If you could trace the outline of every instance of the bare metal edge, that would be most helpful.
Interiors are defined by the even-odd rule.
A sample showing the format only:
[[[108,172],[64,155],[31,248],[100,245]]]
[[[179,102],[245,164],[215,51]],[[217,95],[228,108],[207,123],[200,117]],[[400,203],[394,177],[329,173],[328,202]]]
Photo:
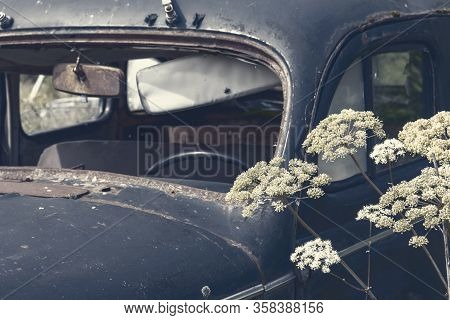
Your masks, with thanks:
[[[365,240],[359,242],[339,252],[339,257],[344,257],[353,253],[363,248],[368,246],[369,242],[372,244],[379,241],[389,237],[395,233],[391,230],[387,230],[385,231],[380,233]]]
[[[372,244],[379,241],[389,237],[395,234],[392,230],[386,230],[376,235],[359,242],[339,252],[339,257],[344,257],[357,251],[367,246],[369,243]],[[413,225],[423,221],[425,219],[421,218],[414,221],[413,220]]]
[[[296,277],[294,273],[289,273],[275,280],[264,285],[260,284],[227,297],[223,300],[246,300],[254,298],[269,292],[287,284],[294,281]]]
[[[290,273],[264,285],[260,284],[227,297],[223,300],[245,300],[254,298],[260,296],[265,293],[267,293],[297,279],[294,273]],[[349,247],[339,252],[339,257],[344,257],[353,253],[367,246],[369,242],[374,243],[378,241],[382,240],[394,234],[391,230],[387,230],[367,239]]]

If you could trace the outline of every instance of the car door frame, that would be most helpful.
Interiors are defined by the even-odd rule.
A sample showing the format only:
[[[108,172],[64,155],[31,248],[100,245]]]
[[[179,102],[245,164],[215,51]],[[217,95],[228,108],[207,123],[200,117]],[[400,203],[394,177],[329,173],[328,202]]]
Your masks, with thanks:
[[[370,68],[364,68],[364,64],[369,64],[373,55],[380,53],[397,51],[401,48],[425,48],[429,54],[429,66],[431,70],[426,76],[430,83],[431,102],[434,113],[443,109],[437,107],[449,101],[449,97],[445,95],[444,83],[450,83],[450,77],[445,74],[450,68],[448,62],[445,61],[443,51],[450,53],[450,46],[440,46],[439,40],[443,35],[433,36],[428,31],[424,33],[412,30],[417,26],[417,21],[424,21],[425,17],[415,17],[381,22],[355,30],[347,35],[336,48],[325,65],[321,80],[318,85],[310,122],[310,128],[314,128],[319,122],[327,116],[331,101],[342,77],[349,66],[353,65],[360,56],[370,58],[363,61],[364,99],[366,103],[371,101],[371,81],[366,81],[371,78]],[[363,238],[338,252],[342,258],[348,257],[366,247],[368,243],[376,243],[395,234],[388,229],[377,234]],[[326,191],[333,193],[359,187],[370,188],[361,174],[357,174],[341,181],[334,182]],[[388,170],[376,172],[375,164],[369,162],[368,152],[366,156],[367,166],[367,172],[380,186],[382,181],[387,181],[389,174]],[[423,167],[424,161],[411,161],[395,169],[399,172],[404,171],[409,172],[414,165],[416,172],[419,167]],[[317,163],[317,155],[308,159]],[[298,243],[306,240],[297,237]],[[434,15],[429,19],[437,19]],[[447,15],[446,19],[450,20]]]

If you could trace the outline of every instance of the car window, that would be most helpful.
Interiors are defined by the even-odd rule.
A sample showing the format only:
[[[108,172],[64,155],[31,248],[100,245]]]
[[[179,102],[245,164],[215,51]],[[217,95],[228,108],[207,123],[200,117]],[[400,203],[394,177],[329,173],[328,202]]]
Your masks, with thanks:
[[[329,114],[339,113],[343,108],[351,108],[355,110],[371,110],[383,121],[385,130],[388,138],[395,138],[406,123],[421,118],[427,118],[433,114],[432,103],[427,100],[430,96],[428,83],[426,83],[427,66],[430,65],[428,54],[425,50],[410,50],[380,53],[372,56],[365,61],[356,60],[345,72],[341,79],[330,103]],[[360,172],[351,159],[346,158],[330,163],[323,162],[319,157],[318,164],[321,171],[330,175],[334,181],[342,181],[355,175]],[[367,169],[367,149],[362,149],[355,155],[362,168]],[[414,157],[404,157],[393,165],[398,166],[413,161]],[[370,149],[380,141],[371,140],[368,144]],[[376,165],[376,171],[386,170],[385,165]],[[369,68],[370,72],[366,72],[365,68]],[[364,74],[368,74],[368,78],[364,78]]]
[[[141,100],[146,99],[146,95],[138,93],[136,74],[149,67],[160,68],[165,66],[155,59],[141,59],[128,61],[128,100],[129,110],[136,113],[133,119],[148,119],[148,124],[140,125],[136,133],[136,127],[131,127],[131,131],[127,131],[127,135],[131,137],[137,133],[138,139],[146,142],[139,150],[138,155],[145,155],[145,161],[140,162],[139,172],[145,173],[149,167],[151,175],[167,178],[183,178],[190,177],[195,180],[213,180],[229,183],[245,168],[249,168],[259,161],[268,161],[273,157],[278,140],[283,109],[283,91],[281,85],[274,84],[257,92],[253,90],[242,95],[232,96],[240,90],[239,83],[230,81],[230,86],[233,90],[225,86],[221,90],[231,90],[226,99],[218,100],[211,104],[182,108],[178,110],[164,109],[172,103],[170,96],[183,95],[201,91],[206,85],[199,81],[192,82],[192,78],[188,77],[183,88],[181,83],[185,75],[202,68],[200,63],[196,65],[192,72],[188,64],[182,75],[178,75],[177,85],[169,88],[164,87],[162,98],[157,105],[156,111],[167,110],[163,112],[154,112],[148,109],[144,110]],[[200,150],[225,155],[229,158],[239,160],[240,164],[237,167],[236,162],[204,157],[194,157],[190,160],[184,156],[178,162],[157,167],[162,155],[198,152]],[[187,59],[196,59],[195,54],[177,60],[161,60],[168,62],[170,67]],[[139,76],[139,83],[152,87],[153,78],[143,79]],[[199,72],[208,76],[209,83],[216,81],[210,72]],[[220,65],[220,59],[230,59],[219,55],[215,61],[216,70]],[[165,80],[173,77],[170,71],[165,77],[161,71],[158,75]],[[147,104],[155,98],[149,93]],[[253,64],[249,64],[252,72],[256,69]],[[217,94],[207,90],[210,96]],[[201,60],[208,59],[203,54]],[[246,70],[240,72],[245,77]],[[240,65],[244,62],[238,59]]]
[[[104,55],[108,62],[103,61],[101,66],[121,66],[127,77],[120,97],[109,100],[88,97],[68,94],[54,89],[52,75],[42,74],[37,70],[50,70],[56,66],[44,57],[53,56],[53,48],[36,53],[34,64],[24,69],[16,70],[19,76],[10,77],[11,84],[18,82],[21,127],[20,136],[32,135],[22,139],[21,148],[27,152],[20,160],[24,164],[85,169],[172,179],[185,179],[231,183],[242,171],[260,161],[269,161],[273,156],[277,147],[284,104],[281,82],[274,72],[276,83],[256,91],[250,90],[241,95],[234,95],[241,87],[224,87],[222,92],[228,94],[227,99],[218,100],[211,104],[196,106],[171,112],[152,113],[142,108],[141,98],[137,89],[136,74],[140,71],[159,64],[198,56],[189,52],[184,55],[180,50],[178,54],[159,52],[155,56],[153,51],[133,48],[126,52],[114,47],[110,56]],[[101,144],[102,154],[109,154],[100,162],[89,150],[90,143],[82,141],[99,139],[109,142]],[[247,70],[254,71],[259,64],[239,58],[237,62],[251,66]],[[122,163],[118,163],[114,156],[118,149],[127,151]],[[53,161],[55,153],[71,154],[63,161]],[[84,126],[92,121],[102,121],[102,126]],[[222,57],[230,60],[235,58],[215,53],[214,57]],[[67,148],[63,151],[57,145],[64,142]],[[76,62],[72,56],[61,62]],[[54,129],[73,127],[66,131],[54,131]],[[103,54],[103,49],[97,52],[95,47],[95,54]],[[10,56],[22,56],[13,51]],[[72,128],[80,123],[83,127]],[[199,83],[199,87],[204,88],[205,84]],[[105,127],[115,129],[104,131]],[[80,140],[79,144],[69,142]],[[172,79],[170,73],[166,79]],[[105,117],[106,111],[111,116]],[[12,91],[16,98],[16,90]],[[202,58],[208,54],[201,54]]]
[[[20,114],[22,127],[25,133],[30,135],[33,134],[58,129],[92,121],[97,119],[103,114],[103,107],[100,99],[93,97],[84,97],[61,92],[54,89],[52,83],[52,77],[48,75],[34,75],[22,74],[20,77]]]
[[[426,109],[424,97],[424,52],[416,50],[415,51],[399,52],[392,52],[375,55],[372,59],[373,111],[383,122],[388,138],[395,138],[405,123],[419,119],[426,116]]]
[[[343,75],[333,96],[328,114],[333,114],[338,113],[344,108],[349,108],[360,111],[364,110],[365,101],[362,63],[358,62],[350,66]],[[350,158],[338,159],[333,162],[326,162],[321,160],[319,155],[318,162],[318,166],[320,171],[329,175],[335,181],[343,180],[353,176],[359,173],[359,170]],[[366,155],[367,153],[365,149],[361,149],[355,156],[362,168],[366,169]]]
[[[425,81],[426,68],[428,55],[422,50],[413,50],[409,51],[381,53],[372,58],[372,92],[373,100],[372,105],[374,113],[383,121],[385,130],[388,138],[395,138],[407,122],[414,121],[421,118],[427,118],[433,114],[433,110],[432,103],[426,99],[430,96],[427,92],[427,87]],[[408,155],[401,158],[391,165],[395,167],[415,160],[417,158]],[[377,171],[381,171],[386,169],[387,165],[380,164],[375,166]],[[375,144],[379,141],[372,141],[371,145]]]

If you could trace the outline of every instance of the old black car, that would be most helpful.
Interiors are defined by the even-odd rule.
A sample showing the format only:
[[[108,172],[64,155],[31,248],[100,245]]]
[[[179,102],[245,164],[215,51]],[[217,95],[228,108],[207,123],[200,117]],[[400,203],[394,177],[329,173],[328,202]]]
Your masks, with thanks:
[[[294,246],[309,237],[289,214],[277,214],[269,211],[244,220],[239,209],[226,203],[223,198],[237,175],[260,160],[270,160],[274,155],[290,158],[304,156],[299,146],[310,129],[328,114],[349,106],[372,110],[386,123],[388,135],[395,135],[405,122],[429,116],[449,106],[450,62],[450,2],[442,0],[347,0],[338,4],[332,0],[228,1],[194,0],[34,1],[0,0],[0,198],[0,297],[6,299],[223,299],[365,298],[364,293],[352,291],[325,275],[296,271],[288,258]],[[326,197],[301,204],[300,214],[323,235],[332,239],[350,265],[365,278],[367,224],[354,221],[356,210],[377,197],[358,173],[345,161],[329,164],[318,162],[320,168],[334,177]],[[372,284],[378,299],[443,298],[444,289],[429,269],[421,251],[404,247],[402,236],[379,233],[371,239],[374,245]],[[419,160],[410,158],[394,169],[397,180],[413,176],[424,164]],[[367,162],[365,169],[380,185],[386,185],[388,171]],[[366,151],[358,155],[365,161]]]

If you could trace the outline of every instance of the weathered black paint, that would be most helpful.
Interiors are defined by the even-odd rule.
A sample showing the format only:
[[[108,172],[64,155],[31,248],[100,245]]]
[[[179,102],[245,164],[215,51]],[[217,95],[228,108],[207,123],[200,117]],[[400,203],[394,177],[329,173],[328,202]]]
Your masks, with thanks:
[[[78,299],[201,298],[201,288],[207,284],[212,290],[211,298],[222,298],[254,286],[265,285],[292,271],[288,257],[294,243],[294,228],[289,215],[275,215],[269,212],[248,220],[242,219],[237,208],[231,208],[223,202],[223,194],[202,191],[187,187],[176,187],[153,181],[147,183],[128,177],[95,173],[40,171],[1,169],[2,179],[33,174],[36,182],[54,180],[53,175],[67,175],[72,181],[63,182],[69,185],[79,180],[91,189],[90,194],[77,200],[36,198],[5,195],[0,198],[1,246],[0,262],[1,296],[7,298],[51,299],[55,298]],[[259,52],[264,49],[267,55],[272,55],[283,75],[287,103],[278,153],[292,158],[310,120],[319,84],[346,36],[380,22],[401,20],[416,15],[445,14],[444,0],[418,0],[396,1],[349,0],[337,5],[335,0],[225,1],[197,0],[178,1],[176,7],[182,19],[172,28],[166,24],[160,1],[137,0],[55,1],[40,0],[32,3],[24,0],[5,0],[0,8],[15,20],[12,29],[0,31],[0,41],[35,41],[37,34],[57,42],[69,35],[88,37],[105,35],[112,42],[119,38],[123,41],[136,33],[142,42],[158,33],[174,42],[197,36],[213,48],[224,35],[241,44],[243,50]],[[100,183],[86,183],[92,176],[102,176],[106,185],[114,192],[96,193]],[[279,297],[292,298],[293,290],[285,289]],[[197,13],[205,14],[200,26]]]
[[[55,184],[64,180],[67,185],[80,185],[92,192],[79,199],[52,199],[8,194],[0,197],[0,213],[2,224],[0,266],[3,285],[0,294],[4,298],[23,299],[200,299],[202,286],[208,286],[212,289],[211,298],[224,298],[247,288],[265,283],[289,272],[289,268],[282,269],[279,262],[288,267],[288,252],[279,248],[291,246],[291,238],[282,232],[291,227],[290,219],[284,219],[268,213],[254,220],[244,220],[237,209],[224,204],[223,194],[170,184],[163,182],[104,173],[59,171],[3,169],[2,180],[23,180],[26,176],[34,182],[22,182],[39,186],[42,181],[52,180]],[[94,176],[98,183],[91,183]]]
[[[243,250],[229,240],[193,223],[160,214],[153,210],[135,210],[130,206],[122,207],[120,203],[98,203],[93,199],[82,201],[53,200],[25,197],[21,197],[19,206],[17,197],[5,196],[0,198],[2,226],[9,226],[1,235],[2,248],[1,269],[1,297],[6,298],[21,299],[173,299],[202,298],[201,287],[208,285],[212,290],[212,298],[222,298],[233,292],[244,290],[247,284],[255,285],[261,283],[261,276],[256,265]],[[155,194],[146,194],[151,198]]]

